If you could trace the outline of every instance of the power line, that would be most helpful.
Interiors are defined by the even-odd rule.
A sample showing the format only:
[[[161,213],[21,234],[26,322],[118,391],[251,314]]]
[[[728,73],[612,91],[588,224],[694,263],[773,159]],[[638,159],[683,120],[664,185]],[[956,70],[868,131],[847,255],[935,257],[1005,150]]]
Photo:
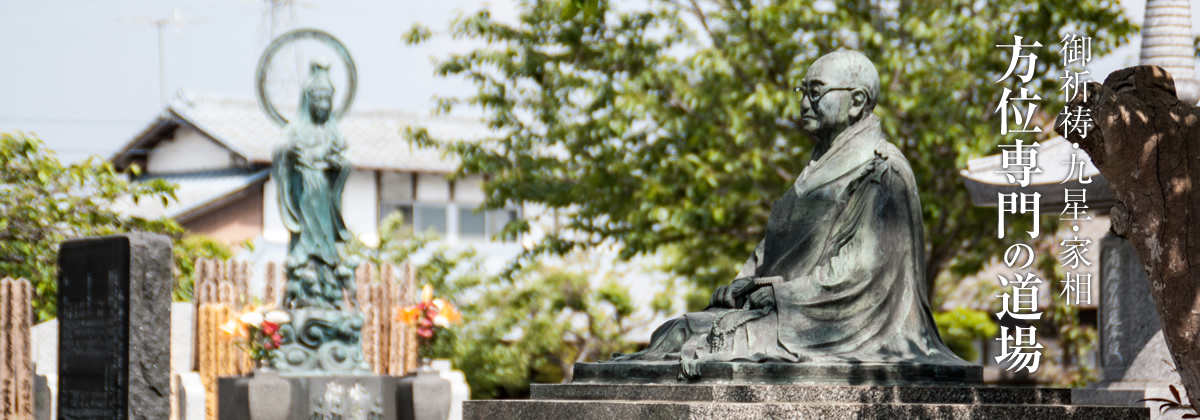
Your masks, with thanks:
[[[48,146],[46,147],[56,152],[77,153],[111,153],[114,148],[81,148],[59,147]]]
[[[28,33],[16,33],[0,36],[0,47],[23,46],[52,42],[75,41],[85,40],[92,41],[117,35],[128,34],[127,27],[115,25],[95,25],[93,29],[64,32],[56,32],[40,38],[28,36]],[[242,15],[247,15],[253,13],[258,14],[259,10],[240,10],[232,12],[204,16],[190,21],[190,24],[199,25],[214,19]],[[10,40],[4,39],[11,37],[16,39]],[[49,32],[41,32],[45,36]]]
[[[40,44],[46,42],[69,41],[79,41],[81,37],[86,35],[87,41],[92,41],[121,34],[121,28],[110,28],[106,30],[101,31],[97,30],[92,30],[71,32],[38,39],[30,39],[27,37],[20,37],[14,41],[0,43],[0,46],[15,46],[19,45],[24,46]]]
[[[23,8],[10,6],[0,7],[0,11],[6,12],[11,15],[49,12],[56,15],[61,13],[64,9],[76,9],[79,7],[60,4],[54,5],[51,1],[43,0],[38,0],[32,3],[36,6]],[[196,4],[189,4],[186,9],[210,9],[220,7],[236,6],[239,7],[253,0],[225,0]],[[89,6],[97,5],[102,3],[91,0],[58,0],[59,3],[68,2],[86,3]]]
[[[11,45],[20,43],[37,42],[70,38],[75,39],[85,35],[90,39],[97,32],[108,32],[122,27],[116,24],[130,19],[102,18],[98,20],[85,20],[56,26],[40,25],[38,31],[26,31],[16,30],[4,32],[0,32],[0,39],[19,38],[22,42],[7,42],[0,45]],[[258,6],[247,8],[238,4],[235,9],[226,12],[214,13],[190,20],[190,24],[199,24],[215,18],[219,18],[260,13]],[[63,29],[71,29],[65,33]]]
[[[55,118],[21,117],[8,117],[0,116],[0,123],[10,123],[16,121],[20,122],[64,124],[85,125],[107,125],[130,124],[146,124],[150,120],[124,120],[102,119]]]
[[[57,31],[23,32],[14,31],[10,33],[0,35],[0,47],[21,46],[55,42],[84,40],[89,41],[94,41],[100,38],[129,33],[122,27],[103,23],[84,26],[96,29],[77,30],[67,32]],[[193,25],[208,23],[211,19],[230,17],[242,15],[257,14],[259,10],[239,10],[231,12],[209,15],[188,21]],[[75,27],[71,29],[79,29]]]

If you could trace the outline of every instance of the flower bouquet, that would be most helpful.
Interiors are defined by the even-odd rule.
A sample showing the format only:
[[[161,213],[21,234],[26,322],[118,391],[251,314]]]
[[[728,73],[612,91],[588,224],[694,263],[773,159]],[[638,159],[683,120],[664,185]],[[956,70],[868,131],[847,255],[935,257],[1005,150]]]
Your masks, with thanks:
[[[234,338],[244,339],[243,344],[250,358],[258,365],[269,365],[269,359],[273,357],[272,351],[279,348],[282,343],[282,337],[279,332],[280,326],[291,322],[291,317],[287,312],[280,310],[272,310],[260,306],[252,311],[244,313],[236,319],[229,321],[220,328]]]
[[[461,323],[461,315],[454,305],[440,298],[434,298],[432,288],[428,285],[424,285],[421,301],[414,305],[401,308],[397,314],[398,320],[417,327],[417,332],[421,353],[425,353],[435,337],[438,330],[448,328],[453,324]]]

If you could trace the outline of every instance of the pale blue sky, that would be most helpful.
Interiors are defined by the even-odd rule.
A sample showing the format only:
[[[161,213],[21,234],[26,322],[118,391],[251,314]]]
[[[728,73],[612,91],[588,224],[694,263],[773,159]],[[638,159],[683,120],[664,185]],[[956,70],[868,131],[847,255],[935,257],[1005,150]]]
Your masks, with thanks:
[[[23,130],[36,132],[67,161],[93,154],[108,155],[148,124],[163,108],[159,93],[158,35],[154,25],[135,22],[174,16],[177,9],[186,25],[164,28],[164,83],[169,97],[180,89],[252,97],[253,75],[258,56],[266,45],[264,1],[260,0],[0,0],[0,113],[0,131]],[[473,45],[441,36],[419,47],[406,46],[400,38],[417,20],[438,31],[460,11],[471,12],[487,6],[495,17],[506,20],[515,19],[514,0],[413,1],[357,0],[305,0],[297,2],[293,27],[311,27],[328,31],[341,39],[354,55],[359,73],[358,104],[428,112],[434,94],[447,96],[468,94],[472,87],[466,81],[434,78],[430,57],[452,51],[466,51]],[[1114,55],[1093,61],[1093,78],[1100,81],[1109,71],[1137,63],[1137,39]],[[1143,1],[1122,2],[1132,20],[1141,23]],[[1193,7],[1193,22],[1200,20],[1200,7]]]
[[[177,9],[187,25],[164,28],[164,81],[169,97],[179,89],[252,97],[256,62],[269,39],[263,35],[264,3],[260,0],[133,0],[111,1],[71,0],[0,0],[0,96],[0,131],[20,130],[35,131],[67,161],[92,154],[107,156],[144,127],[163,109],[159,93],[158,33],[154,25],[135,21],[173,17]],[[338,36],[353,54],[358,68],[359,86],[356,104],[423,111],[431,108],[433,95],[467,94],[471,86],[461,81],[434,78],[430,56],[469,49],[471,45],[441,36],[420,47],[405,46],[401,37],[417,20],[435,29],[443,28],[460,11],[474,11],[488,4],[482,0],[459,1],[305,0],[297,3],[294,26],[319,28]],[[493,17],[509,18],[515,13],[509,0],[492,0]]]

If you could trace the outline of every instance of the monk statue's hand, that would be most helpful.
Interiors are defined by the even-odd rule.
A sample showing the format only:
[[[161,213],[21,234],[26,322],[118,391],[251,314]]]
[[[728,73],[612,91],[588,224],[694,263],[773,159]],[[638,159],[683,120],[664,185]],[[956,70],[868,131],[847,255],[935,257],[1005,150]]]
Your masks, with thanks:
[[[753,279],[737,279],[727,286],[721,286],[714,292],[710,301],[710,307],[725,308],[736,308],[740,306],[737,304],[746,288],[753,286]]]
[[[751,293],[748,297],[752,309],[757,309],[775,305],[775,300],[772,286],[764,286]]]

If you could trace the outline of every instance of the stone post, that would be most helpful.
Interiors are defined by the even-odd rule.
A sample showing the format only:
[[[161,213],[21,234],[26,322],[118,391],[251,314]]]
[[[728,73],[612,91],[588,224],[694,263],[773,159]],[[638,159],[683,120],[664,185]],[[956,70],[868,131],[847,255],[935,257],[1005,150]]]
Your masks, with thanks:
[[[0,418],[32,418],[34,414],[33,373],[31,342],[32,289],[30,283],[23,279],[15,280],[7,278],[0,280]]]
[[[402,332],[405,342],[403,348],[405,364],[402,374],[416,370],[418,365],[419,349],[419,343],[417,337],[417,332],[415,326],[403,325]],[[400,305],[411,305],[416,303],[417,297],[416,274],[415,267],[410,263],[404,265],[401,269],[402,276],[401,281],[401,286]]]

